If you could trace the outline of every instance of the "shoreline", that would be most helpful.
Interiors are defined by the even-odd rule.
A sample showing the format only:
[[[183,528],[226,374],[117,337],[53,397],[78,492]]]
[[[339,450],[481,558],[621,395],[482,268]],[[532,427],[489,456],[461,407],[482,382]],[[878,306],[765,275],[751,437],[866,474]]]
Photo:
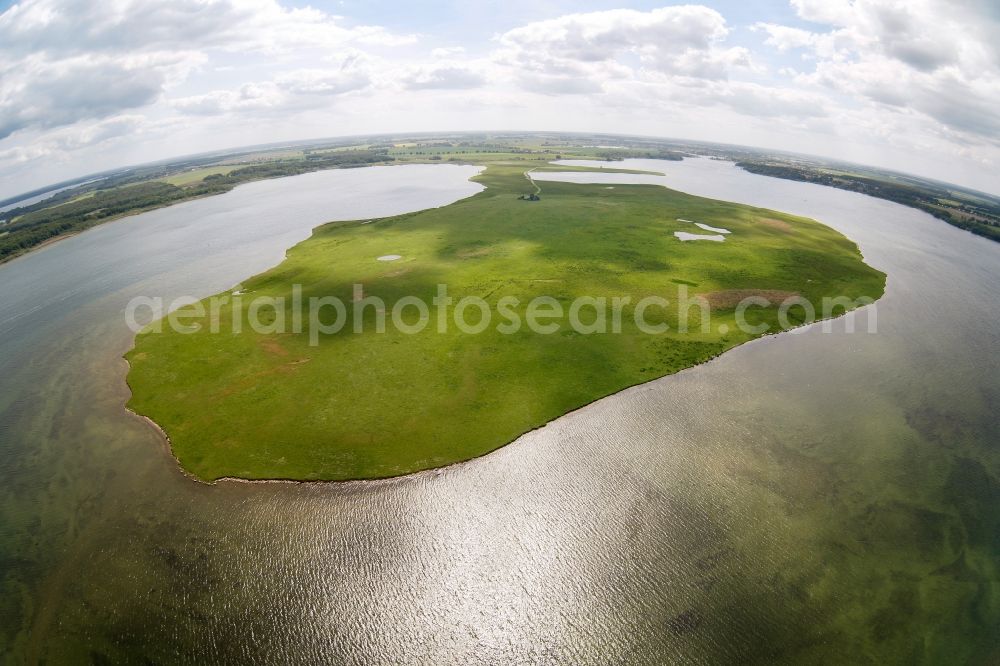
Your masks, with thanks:
[[[260,484],[295,484],[380,485],[438,475],[451,468],[471,463],[503,449],[532,433],[599,402],[699,367],[717,359],[726,353],[754,342],[775,338],[783,333],[799,333],[812,326],[855,314],[875,304],[884,297],[888,281],[888,275],[883,273],[882,293],[874,303],[853,309],[831,317],[821,318],[786,329],[767,333],[734,345],[702,361],[667,374],[628,385],[612,393],[598,397],[542,423],[527,429],[495,448],[472,457],[454,461],[438,466],[395,475],[339,479],[249,478],[234,476],[225,476],[210,480],[203,479],[186,469],[174,452],[170,437],[162,427],[151,418],[127,407],[133,389],[128,384],[128,370],[124,379],[130,395],[123,404],[126,410],[146,421],[160,434],[161,440],[177,467],[185,477],[205,485],[214,486],[221,483]],[[844,236],[853,243],[861,262],[875,270],[880,270],[867,263],[859,245],[854,240]],[[532,167],[524,172],[525,179],[541,193],[541,188],[531,176]],[[132,335],[132,344],[122,357],[130,369],[126,355],[135,348],[136,334]],[[338,221],[319,224],[310,235],[310,239],[319,228]],[[479,175],[486,169],[486,165],[467,163],[480,168]],[[293,247],[285,250],[285,258]],[[348,224],[355,220],[341,221]],[[560,166],[550,162],[550,166]]]
[[[247,180],[236,184],[230,189],[182,199],[147,208],[130,211],[108,217],[93,225],[85,228],[54,236],[40,243],[0,259],[0,267],[10,262],[28,255],[60,241],[82,234],[106,224],[149,212],[189,202],[221,195],[231,192],[243,185],[258,182],[287,178],[325,171],[330,171],[343,169],[414,164],[433,164],[433,162],[421,162],[417,161],[407,162],[386,161],[358,166],[337,166],[307,171],[302,173],[259,178]],[[141,182],[156,182],[156,178],[149,181]]]
[[[449,470],[474,463],[506,448],[531,434],[607,399],[616,397],[677,375],[695,370],[715,361],[730,352],[758,343],[772,342],[784,334],[799,335],[811,327],[854,315],[876,305],[885,296],[884,292],[874,303],[850,310],[832,317],[816,319],[815,321],[772,333],[768,333],[735,345],[705,360],[674,372],[631,385],[583,404],[552,419],[522,432],[509,441],[491,450],[475,456],[443,465],[392,476],[343,479],[314,479],[268,478],[254,479],[231,476],[226,476],[211,480],[202,479],[185,468],[178,457],[174,454],[170,437],[161,426],[149,417],[133,410],[128,405],[128,398],[123,404],[125,411],[147,422],[160,436],[161,442],[180,473],[188,479],[206,486],[216,486],[220,484],[263,484],[341,486],[355,485],[364,486],[379,486],[433,476],[437,476]],[[126,372],[125,382],[131,398],[131,388],[128,384]],[[123,356],[127,367],[131,366]],[[886,287],[889,281],[886,274]]]

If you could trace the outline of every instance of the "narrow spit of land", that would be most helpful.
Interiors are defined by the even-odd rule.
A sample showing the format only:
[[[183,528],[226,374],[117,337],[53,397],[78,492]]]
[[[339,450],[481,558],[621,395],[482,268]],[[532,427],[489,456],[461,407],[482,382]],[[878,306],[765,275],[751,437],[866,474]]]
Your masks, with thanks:
[[[451,327],[442,335],[434,324],[413,335],[387,325],[385,333],[375,332],[376,308],[365,308],[364,333],[354,333],[352,323],[311,345],[308,333],[255,334],[242,312],[240,333],[234,333],[231,304],[219,310],[218,333],[211,333],[211,315],[184,319],[202,326],[195,334],[143,331],[129,355],[130,408],[162,425],[183,468],[198,478],[338,480],[392,477],[481,456],[566,413],[622,389],[699,364],[759,335],[739,330],[736,319],[737,294],[773,297],[773,306],[747,310],[748,322],[777,328],[777,296],[799,295],[819,309],[823,297],[878,298],[883,292],[885,275],[865,264],[854,242],[816,221],[772,211],[693,196],[652,185],[592,185],[546,182],[539,194],[523,163],[494,161],[476,179],[486,190],[445,207],[382,219],[327,224],[291,250],[282,264],[241,284],[246,297],[283,297],[291,309],[293,285],[301,285],[302,298],[334,296],[350,304],[357,284],[391,305],[413,295],[430,304],[442,283],[456,302],[466,296],[483,297],[493,311],[494,322],[478,335]],[[497,330],[497,303],[506,296],[518,299],[513,311],[524,321],[527,302],[546,295],[566,309],[577,297],[632,299],[622,312],[620,333],[579,333],[561,320],[554,333],[541,334],[524,327],[511,335]],[[711,303],[711,329],[679,333],[675,296],[681,286]],[[697,229],[684,219],[731,230],[724,243],[679,243],[673,232]],[[633,307],[651,294],[672,300],[668,307],[649,307],[645,320],[670,325],[669,331],[654,335],[637,328]],[[591,307],[579,317],[588,322],[596,317]],[[475,308],[466,319],[479,321]]]

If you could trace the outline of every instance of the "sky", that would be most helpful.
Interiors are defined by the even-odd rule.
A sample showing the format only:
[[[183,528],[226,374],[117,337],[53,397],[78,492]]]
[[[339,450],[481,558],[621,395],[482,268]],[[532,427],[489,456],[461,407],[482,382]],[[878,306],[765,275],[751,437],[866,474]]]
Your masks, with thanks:
[[[799,152],[896,169],[1000,194],[1000,3],[995,0],[716,0],[680,5],[650,2],[531,0],[425,2],[230,0],[0,0],[0,198],[97,171],[206,151],[281,141],[392,132],[492,130],[594,131],[723,142]]]

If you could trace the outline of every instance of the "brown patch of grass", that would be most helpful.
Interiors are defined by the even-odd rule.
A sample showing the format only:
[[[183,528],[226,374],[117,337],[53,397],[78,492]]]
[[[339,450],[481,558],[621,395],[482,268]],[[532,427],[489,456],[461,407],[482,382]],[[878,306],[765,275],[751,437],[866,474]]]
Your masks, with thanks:
[[[273,355],[284,357],[288,355],[288,351],[274,338],[262,338],[259,343],[263,350]]]
[[[487,255],[491,253],[492,249],[488,247],[474,247],[460,250],[456,254],[457,257],[463,259],[479,257]]]
[[[735,308],[742,300],[753,296],[766,298],[774,307],[788,298],[799,296],[798,292],[778,290],[746,289],[734,289],[707,293],[702,295],[708,302],[711,310],[723,310]]]
[[[303,358],[278,365],[256,372],[251,375],[225,387],[214,396],[215,399],[223,399],[237,393],[244,392],[256,386],[264,379],[275,374],[288,374],[297,370],[299,366],[310,361],[310,358]],[[287,356],[288,352],[282,348],[282,353],[276,355]]]
[[[788,222],[773,218],[758,218],[757,221],[765,226],[784,232],[793,232],[793,227]]]

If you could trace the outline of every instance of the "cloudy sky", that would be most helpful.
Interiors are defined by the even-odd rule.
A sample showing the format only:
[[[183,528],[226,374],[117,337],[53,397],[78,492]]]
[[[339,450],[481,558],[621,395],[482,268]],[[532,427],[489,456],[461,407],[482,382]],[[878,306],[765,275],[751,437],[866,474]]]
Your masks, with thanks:
[[[0,0],[0,197],[98,170],[215,149],[284,140],[384,132],[455,130],[573,130],[630,133],[737,143],[824,155],[926,175],[1000,194],[1000,3],[995,0],[722,0],[683,5],[643,2],[527,0],[429,2],[237,0]]]

